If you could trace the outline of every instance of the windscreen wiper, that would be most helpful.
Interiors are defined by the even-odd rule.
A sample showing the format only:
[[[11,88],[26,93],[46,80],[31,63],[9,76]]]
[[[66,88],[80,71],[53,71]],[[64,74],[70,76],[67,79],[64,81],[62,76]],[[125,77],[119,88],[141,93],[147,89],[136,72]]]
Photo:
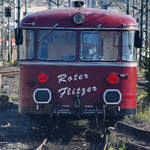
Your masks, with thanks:
[[[42,39],[37,40],[37,41],[39,45],[42,40],[43,42],[43,39],[52,33],[53,29],[56,29],[58,26],[58,24],[55,24],[52,28],[52,29],[45,33],[43,37],[42,38]]]

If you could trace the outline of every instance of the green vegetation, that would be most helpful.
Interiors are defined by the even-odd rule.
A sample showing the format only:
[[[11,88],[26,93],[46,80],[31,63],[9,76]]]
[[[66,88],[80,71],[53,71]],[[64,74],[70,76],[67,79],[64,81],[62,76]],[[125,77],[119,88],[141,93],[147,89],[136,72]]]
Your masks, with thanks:
[[[18,95],[12,95],[9,97],[11,100],[12,101],[18,101]]]
[[[11,66],[18,66],[19,65],[17,61],[11,60],[9,62],[10,67]]]
[[[138,90],[137,103],[137,115],[132,117],[131,119],[136,123],[149,122],[150,124],[150,116],[149,118],[150,110],[150,97],[149,88],[148,90],[146,89],[147,90],[141,89],[143,90]]]
[[[114,134],[116,133],[111,133],[110,137],[109,135],[108,144],[108,150],[125,150],[126,146],[125,148],[126,139],[121,139],[123,140],[118,139],[116,135]]]
[[[136,116],[127,116],[124,118],[124,122],[128,123],[132,125],[140,123],[138,124],[146,124],[143,126],[150,126],[150,116],[149,118],[150,114],[150,89],[148,88],[144,89],[138,89],[137,92],[137,112]],[[126,148],[126,146],[125,146],[128,141],[128,139],[130,143],[130,139],[125,138],[124,136],[119,136],[121,137],[119,140],[118,135],[115,135],[115,133],[111,133],[111,135],[109,137],[108,150],[125,150]]]

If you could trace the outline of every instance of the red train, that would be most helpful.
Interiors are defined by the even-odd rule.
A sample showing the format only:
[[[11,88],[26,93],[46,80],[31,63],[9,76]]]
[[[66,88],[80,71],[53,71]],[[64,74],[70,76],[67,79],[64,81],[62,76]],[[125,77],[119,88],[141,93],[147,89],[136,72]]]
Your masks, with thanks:
[[[79,3],[75,2],[75,8],[65,8],[53,9],[35,13],[24,17],[21,23],[21,27],[16,30],[16,44],[20,46],[20,85],[19,108],[19,113],[32,114],[38,114],[63,117],[77,116],[81,118],[96,117],[107,119],[108,118],[117,118],[129,114],[136,114],[136,91],[137,73],[136,69],[137,65],[136,60],[136,51],[135,47],[139,47],[139,42],[138,25],[135,20],[130,16],[115,13],[105,10],[80,7]]]

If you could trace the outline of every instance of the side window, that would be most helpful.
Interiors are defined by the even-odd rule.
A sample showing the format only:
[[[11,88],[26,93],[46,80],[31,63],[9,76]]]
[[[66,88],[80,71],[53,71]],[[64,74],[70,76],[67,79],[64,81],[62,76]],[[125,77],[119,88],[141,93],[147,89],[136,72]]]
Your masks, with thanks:
[[[34,56],[34,32],[31,30],[23,30],[23,43],[20,47],[20,59],[32,59]]]
[[[90,31],[85,31],[81,33],[81,37],[80,52],[80,58],[81,60],[92,61],[96,61],[100,60],[103,56],[103,42],[101,38],[100,40],[100,34],[98,32],[92,31],[94,32]]]
[[[134,48],[134,33],[136,32],[132,31],[124,31],[122,34],[122,60],[127,61],[135,61],[136,59],[136,52]]]

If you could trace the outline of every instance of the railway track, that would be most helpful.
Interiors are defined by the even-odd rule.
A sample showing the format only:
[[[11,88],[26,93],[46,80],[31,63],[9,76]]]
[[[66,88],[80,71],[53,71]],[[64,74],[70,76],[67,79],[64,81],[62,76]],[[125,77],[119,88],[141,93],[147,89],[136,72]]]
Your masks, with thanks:
[[[127,150],[150,150],[150,148],[148,148],[144,146],[138,144],[132,143],[128,143],[126,144]]]
[[[0,75],[4,76],[15,75],[19,74],[19,71],[6,71],[8,72],[4,71],[6,72],[0,72]]]
[[[122,122],[118,122],[117,125],[117,131],[122,132],[135,137],[139,139],[140,140],[142,140],[150,144],[150,131],[148,131],[138,128],[134,126],[132,126]]]
[[[120,132],[133,138],[137,141],[138,141],[138,142],[134,143],[136,142],[127,142],[126,144],[127,150],[150,150],[150,131],[148,131],[138,128],[134,126],[130,125],[127,124],[122,122],[118,122],[116,126],[116,131],[119,132]],[[144,146],[140,144],[139,143],[139,141],[144,142]]]
[[[108,139],[108,135],[104,134],[103,134],[100,132],[93,130],[90,129],[86,127],[80,126],[73,126],[74,130],[78,130],[82,130],[81,134],[79,135],[75,133],[73,135],[70,139],[66,146],[64,146],[64,150],[73,150],[77,149],[82,150],[106,150],[107,148]],[[45,139],[43,139],[43,142],[35,149],[38,150],[45,150],[49,148],[50,143],[50,139],[48,137]],[[70,127],[66,127],[69,129],[70,129]],[[65,135],[64,133],[64,136],[67,136],[67,134]],[[80,131],[76,131],[78,132]],[[56,131],[57,133],[57,130]],[[65,140],[65,137],[64,138]]]
[[[14,146],[14,149],[20,150],[24,150],[24,147],[27,147],[27,149],[40,150],[50,150],[48,149],[57,150],[63,149],[66,150],[79,150],[106,150],[107,140],[108,142],[108,136],[100,133],[100,132],[93,130],[90,129],[84,126],[74,124],[72,121],[66,122],[62,124],[62,120],[60,123],[56,124],[55,123],[51,124],[51,123],[47,118],[44,122],[40,120],[36,120],[32,119],[28,116],[24,115],[23,116],[18,114],[17,109],[17,105],[11,104],[8,105],[10,106],[6,106],[0,114],[0,143],[3,144],[3,147],[10,149]],[[17,144],[22,143],[22,146],[21,146]],[[2,149],[1,145],[0,149]],[[14,145],[12,144],[15,143]]]
[[[134,126],[129,125],[122,122],[118,122],[116,126],[117,127],[116,131],[124,133],[125,135],[129,135],[135,138],[136,142],[132,142],[132,139],[130,142],[126,142],[125,145],[125,150],[150,150],[150,139],[149,141],[150,136],[150,132],[145,130],[140,129]],[[92,147],[90,150],[108,150],[107,143],[108,145],[108,135],[103,135],[102,133],[97,130],[95,130],[88,128],[87,131],[88,135],[97,134],[101,140],[101,142],[99,142],[99,146],[96,148],[97,147]],[[82,138],[77,137],[76,139],[75,137],[71,139],[70,143],[75,144],[81,145],[82,141],[84,143]],[[47,143],[47,139],[42,141],[44,142],[38,147],[37,146],[37,150],[46,150],[43,148],[45,148]],[[138,142],[140,141],[142,141],[149,145],[142,145]],[[111,134],[109,135],[110,137],[111,135]]]
[[[13,103],[14,102],[10,102],[6,104],[0,110],[0,149],[3,150],[13,150],[11,149],[18,150],[25,150],[29,149],[34,150],[50,150],[48,149],[57,150],[61,150],[59,149],[68,150],[100,150],[105,150],[106,148],[107,142],[107,138],[105,138],[105,135],[100,133],[100,132],[90,129],[86,126],[78,125],[75,123],[71,121],[67,122],[63,122],[58,120],[57,124],[51,122],[49,118],[42,119],[40,118],[34,119],[31,117],[26,115],[22,115],[18,114],[18,105]]]
[[[0,71],[0,75],[6,76],[9,75],[15,75],[19,74],[19,72],[18,68],[15,68],[11,69],[3,69],[5,70],[1,69]]]
[[[0,67],[0,95],[4,95],[13,96],[13,97],[18,95],[19,83],[19,71],[18,67]]]

